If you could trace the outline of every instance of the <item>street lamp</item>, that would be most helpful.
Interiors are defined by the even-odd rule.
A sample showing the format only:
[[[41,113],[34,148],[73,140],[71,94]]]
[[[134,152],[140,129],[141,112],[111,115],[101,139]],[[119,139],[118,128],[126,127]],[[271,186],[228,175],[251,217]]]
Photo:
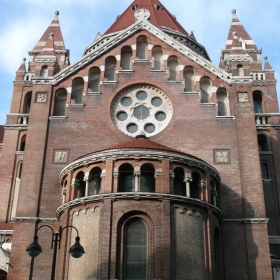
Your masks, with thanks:
[[[63,230],[70,227],[75,229],[77,233],[77,235],[75,239],[75,244],[70,248],[69,252],[71,256],[75,258],[79,258],[85,253],[84,249],[80,244],[80,239],[78,231],[74,226],[66,226],[63,228],[60,227],[59,232],[54,232],[53,228],[48,225],[41,225],[36,231],[33,242],[28,246],[26,250],[28,254],[32,257],[37,257],[42,251],[41,247],[38,242],[38,237],[37,232],[43,227],[47,227],[51,229],[52,231],[53,236],[52,240],[51,249],[53,249],[53,258],[52,265],[51,280],[55,280],[55,269],[56,263],[57,249],[58,243],[60,248],[61,235]]]

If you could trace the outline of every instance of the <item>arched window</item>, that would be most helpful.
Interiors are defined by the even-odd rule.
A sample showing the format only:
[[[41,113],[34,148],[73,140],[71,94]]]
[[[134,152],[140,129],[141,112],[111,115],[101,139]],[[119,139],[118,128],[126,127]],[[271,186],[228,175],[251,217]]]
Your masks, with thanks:
[[[201,97],[201,103],[208,103],[210,99],[212,91],[212,88],[210,79],[207,77],[202,77],[200,80]]]
[[[83,78],[77,78],[73,80],[72,86],[71,103],[72,104],[81,104],[82,102],[82,98],[84,86],[84,82]]]
[[[32,91],[28,92],[25,94],[24,101],[23,110],[23,114],[29,114],[30,112],[31,102],[32,92],[30,92]]]
[[[67,93],[66,89],[60,89],[56,92],[55,97],[54,111],[53,115],[56,116],[65,116],[65,109],[66,105]]]
[[[25,150],[26,136],[27,135],[23,135],[21,138],[20,144],[19,151],[24,151]]]
[[[122,192],[132,192],[136,189],[135,188],[134,169],[132,165],[128,164],[123,164],[119,169],[119,191]]]
[[[178,79],[178,65],[179,67],[178,58],[175,56],[170,56],[168,59],[167,64],[169,72],[169,76],[168,80],[173,81],[179,80]]]
[[[100,67],[94,67],[90,69],[89,74],[88,88],[88,92],[99,92],[100,80],[100,76],[101,72],[99,68]]]
[[[155,176],[154,178],[155,172],[154,167],[150,164],[144,164],[141,168],[140,187],[140,191],[143,192],[155,192]]]
[[[259,151],[268,151],[267,139],[265,135],[261,134],[259,134],[258,137],[258,143]]]
[[[190,196],[191,198],[195,198],[199,199],[200,197],[199,193],[199,189],[201,181],[201,177],[198,172],[193,172],[192,175],[192,181],[190,183]]]
[[[238,65],[237,66],[237,76],[244,76],[244,69],[242,65],[240,64]]]
[[[107,57],[105,61],[105,68],[104,79],[107,81],[115,81],[115,77],[116,63],[116,58],[112,56],[108,57]]]
[[[48,77],[48,66],[43,66],[41,70],[41,72],[40,76],[46,78]]]
[[[131,70],[132,66],[131,63],[132,65],[132,48],[129,46],[124,46],[121,50],[121,69],[124,70]]]
[[[136,53],[136,57],[139,59],[147,59],[148,47],[148,42],[146,36],[139,36],[137,39]]]
[[[78,189],[77,198],[80,198],[85,196],[85,186],[86,182],[84,180],[84,176],[85,176],[84,172],[80,171],[77,175],[75,180],[76,186]]]
[[[257,113],[263,113],[262,100],[262,92],[258,90],[257,90],[253,92],[253,96],[254,108],[254,112]]]
[[[222,88],[221,88],[217,90],[217,94],[218,112],[218,116],[229,116],[230,114],[229,105],[229,101],[226,89]]]
[[[161,47],[157,46],[152,49],[153,71],[154,70],[162,70],[163,68],[163,52]]]
[[[125,237],[124,244],[124,279],[128,279],[147,280],[147,249],[148,239],[147,228],[143,221],[139,219],[133,220],[126,225],[125,230],[124,239]]]
[[[268,164],[264,162],[263,164],[262,162],[262,178],[267,180],[270,179],[269,173],[269,169]]]
[[[184,92],[194,92],[195,90],[195,78],[194,71],[193,67],[189,66],[188,66],[184,68],[183,73],[185,84]]]
[[[184,181],[184,170],[181,168],[177,167],[176,169],[175,167],[174,173],[175,177],[174,178],[174,194],[177,195],[186,196],[186,183]]]
[[[95,167],[90,171],[89,178],[89,186],[88,195],[96,195],[100,193],[101,187],[101,175],[102,171],[99,167]]]

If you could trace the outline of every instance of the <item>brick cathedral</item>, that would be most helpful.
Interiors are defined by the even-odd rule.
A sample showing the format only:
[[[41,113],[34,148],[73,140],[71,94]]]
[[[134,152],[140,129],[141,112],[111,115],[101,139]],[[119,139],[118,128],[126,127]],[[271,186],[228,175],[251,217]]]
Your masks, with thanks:
[[[0,232],[1,236],[0,265],[0,279],[16,280],[35,279],[50,279],[55,248],[51,246],[54,236],[58,237],[59,243],[55,265],[55,280],[121,279],[178,280],[230,279],[253,280],[280,279],[280,222],[279,209],[280,123],[274,71],[266,57],[262,61],[261,52],[233,10],[225,47],[221,50],[220,66],[213,65],[205,47],[198,42],[193,33],[185,30],[159,0],[135,0],[116,20],[103,35],[98,34],[79,60],[70,64],[70,53],[64,44],[58,12],[35,47],[30,51],[28,61],[24,59],[16,74],[10,112],[4,125],[0,129],[0,188]],[[85,253],[81,258],[72,258],[68,252],[78,234]],[[31,259],[25,251],[35,235],[43,253]]]

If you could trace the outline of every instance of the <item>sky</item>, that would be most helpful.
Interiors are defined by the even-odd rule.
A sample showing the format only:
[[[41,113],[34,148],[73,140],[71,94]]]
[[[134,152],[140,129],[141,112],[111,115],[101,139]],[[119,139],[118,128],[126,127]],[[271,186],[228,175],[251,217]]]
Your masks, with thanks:
[[[19,67],[24,56],[28,59],[28,52],[32,50],[54,17],[56,9],[60,12],[59,18],[66,48],[70,49],[70,62],[73,63],[81,57],[86,47],[93,42],[98,32],[102,34],[111,26],[116,19],[133,1],[128,0],[0,0],[0,101],[0,124],[5,124],[6,116],[9,112],[13,89],[13,83],[15,76],[15,72]],[[236,8],[238,17],[258,47],[263,50],[262,57],[268,56],[268,60],[275,71],[276,79],[280,77],[280,0],[274,0],[267,1],[251,0],[161,0],[162,4],[174,15],[187,32],[193,31],[197,41],[205,47],[213,63],[218,66],[221,50],[225,46],[232,17],[231,10]],[[280,95],[280,86],[278,86],[278,99]]]

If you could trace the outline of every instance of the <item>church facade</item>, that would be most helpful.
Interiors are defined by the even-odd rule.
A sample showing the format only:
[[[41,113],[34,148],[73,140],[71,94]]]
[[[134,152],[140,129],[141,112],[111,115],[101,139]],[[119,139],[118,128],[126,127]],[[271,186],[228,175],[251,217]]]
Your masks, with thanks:
[[[54,232],[59,232],[59,248],[57,252],[55,279],[83,280],[96,279],[175,279],[179,280],[228,279],[280,279],[280,222],[279,209],[280,123],[274,71],[265,56],[262,61],[261,52],[238,18],[234,9],[225,47],[221,51],[220,66],[212,63],[205,47],[198,42],[192,32],[188,33],[158,0],[135,0],[103,35],[99,34],[77,62],[69,64],[70,51],[65,47],[57,11],[53,20],[29,55],[28,65],[24,59],[16,74],[10,112],[4,125],[4,138],[1,128],[0,147],[0,233],[4,242],[13,244],[8,252],[2,248],[0,261],[1,279],[48,279],[52,271],[52,258],[54,250],[51,246]],[[37,258],[30,258],[25,251],[36,234],[43,252]],[[86,253],[80,258],[73,258],[67,253],[78,235]]]

